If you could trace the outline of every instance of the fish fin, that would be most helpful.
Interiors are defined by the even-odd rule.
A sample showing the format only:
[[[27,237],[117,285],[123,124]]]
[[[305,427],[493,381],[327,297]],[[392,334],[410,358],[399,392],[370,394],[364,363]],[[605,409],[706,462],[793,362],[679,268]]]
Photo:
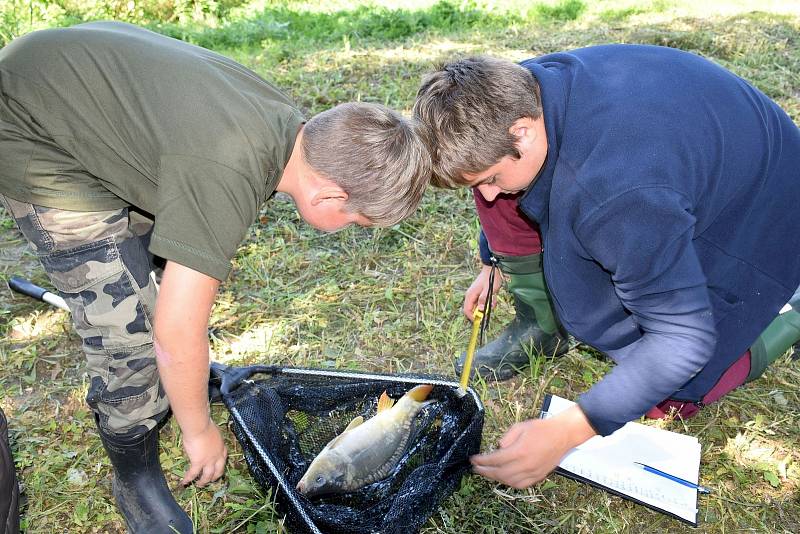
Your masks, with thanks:
[[[353,429],[360,425],[364,422],[364,420],[363,416],[358,416],[352,420],[343,432],[343,433]]]
[[[418,402],[422,402],[426,399],[433,388],[433,385],[429,384],[424,384],[414,387],[405,394],[410,397],[414,400]]]
[[[377,408],[377,412],[379,413],[386,410],[390,409],[394,405],[395,401],[389,397],[385,390],[381,395],[378,401]]]

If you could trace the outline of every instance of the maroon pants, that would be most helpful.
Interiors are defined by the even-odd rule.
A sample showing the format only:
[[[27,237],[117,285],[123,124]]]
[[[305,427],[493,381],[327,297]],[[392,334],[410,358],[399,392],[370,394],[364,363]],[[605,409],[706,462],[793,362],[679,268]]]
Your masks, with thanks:
[[[731,391],[744,383],[750,371],[750,351],[748,350],[726,370],[712,389],[704,395],[701,403],[688,402],[668,399],[660,403],[645,414],[646,418],[657,419],[662,419],[672,415],[687,419],[695,415],[702,407],[715,402]]]
[[[480,223],[492,252],[506,256],[523,256],[541,253],[541,238],[538,225],[526,217],[517,205],[521,194],[501,194],[492,202],[486,201],[477,188],[472,188],[474,198]],[[704,396],[701,403],[695,403],[666,399],[653,408],[645,416],[649,418],[660,419],[672,414],[686,419],[696,414],[702,406],[713,403],[732,390],[743,384],[750,370],[750,352],[748,351],[727,369],[715,386]]]

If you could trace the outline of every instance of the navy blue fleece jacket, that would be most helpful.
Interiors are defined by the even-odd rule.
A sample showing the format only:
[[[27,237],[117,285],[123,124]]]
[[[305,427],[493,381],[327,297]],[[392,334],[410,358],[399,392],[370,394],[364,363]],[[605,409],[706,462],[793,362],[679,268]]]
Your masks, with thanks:
[[[548,55],[523,62],[540,83],[548,145],[546,163],[520,202],[523,211],[540,224],[544,245],[543,266],[559,319],[573,336],[607,353],[617,364],[607,375],[579,398],[580,405],[599,434],[611,433],[667,397],[696,401],[712,388],[726,368],[743,353],[772,320],[800,283],[800,130],[779,107],[754,87],[716,64],[689,53],[659,46],[607,45]]]

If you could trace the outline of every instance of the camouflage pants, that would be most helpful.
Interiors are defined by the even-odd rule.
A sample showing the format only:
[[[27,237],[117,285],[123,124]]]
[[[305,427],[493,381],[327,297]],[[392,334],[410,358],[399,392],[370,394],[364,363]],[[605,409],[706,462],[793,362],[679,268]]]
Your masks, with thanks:
[[[167,414],[168,402],[159,380],[153,345],[152,320],[158,287],[150,275],[154,267],[152,257],[147,250],[153,222],[125,208],[99,212],[79,212],[48,208],[21,202],[0,195],[0,199],[34,249],[51,282],[68,304],[76,331],[81,337],[91,381],[86,401],[99,416],[99,424],[106,432],[124,435],[136,435],[155,427]]]

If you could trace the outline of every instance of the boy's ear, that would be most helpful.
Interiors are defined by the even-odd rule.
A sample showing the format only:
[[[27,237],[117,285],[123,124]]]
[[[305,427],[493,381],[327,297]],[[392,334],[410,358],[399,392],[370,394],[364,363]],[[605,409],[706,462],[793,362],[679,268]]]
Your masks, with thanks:
[[[328,181],[328,183],[320,187],[314,194],[311,199],[311,206],[317,206],[323,202],[332,201],[346,202],[349,197],[349,195],[338,185],[332,182]]]
[[[523,117],[516,120],[509,129],[509,133],[515,136],[517,149],[522,153],[526,153],[536,140],[537,135],[533,118],[528,117]]]
[[[532,132],[534,124],[533,123],[533,119],[528,117],[523,117],[516,120],[509,129],[509,133],[510,133],[519,139],[517,141],[521,141],[524,137]]]

